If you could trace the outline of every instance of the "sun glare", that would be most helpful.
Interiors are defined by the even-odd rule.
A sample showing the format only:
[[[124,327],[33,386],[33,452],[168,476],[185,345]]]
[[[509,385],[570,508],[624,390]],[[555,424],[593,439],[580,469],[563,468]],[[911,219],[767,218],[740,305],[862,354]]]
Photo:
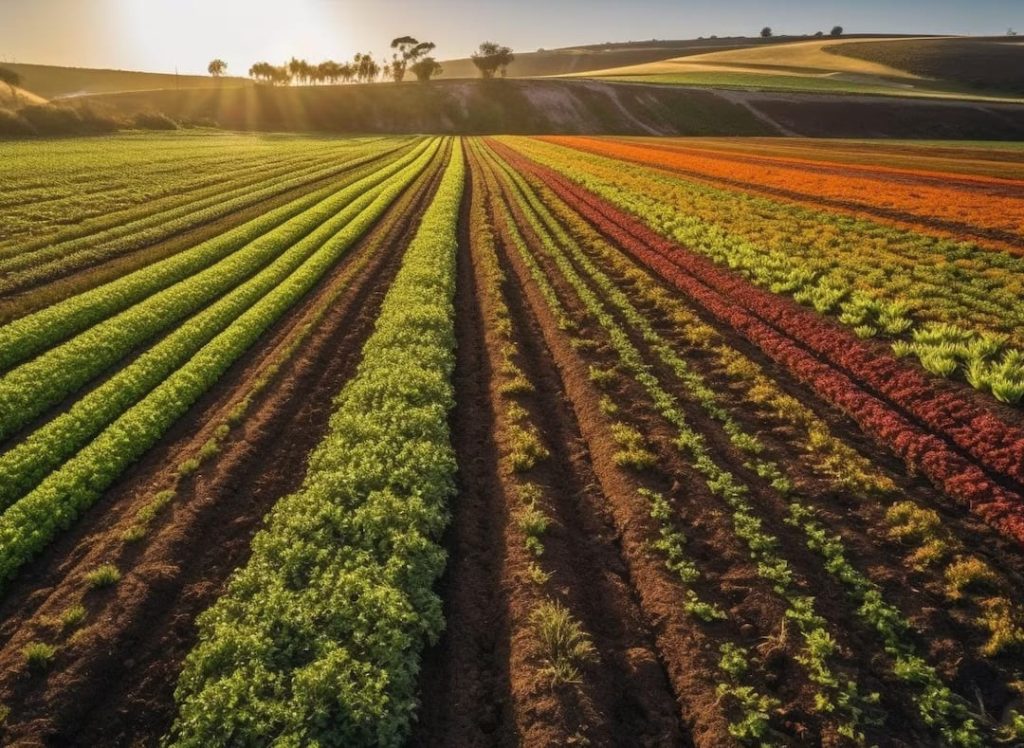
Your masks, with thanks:
[[[281,62],[294,55],[313,60],[329,59],[347,59],[355,50],[345,17],[347,9],[346,4],[327,3],[322,0],[293,0],[283,13],[281,5],[264,0],[174,0],[117,0],[118,11],[110,15],[120,27],[118,37],[130,40],[132,54],[145,61],[149,69],[202,73],[209,58],[219,57],[228,61],[230,73],[244,73],[253,62],[262,60]]]

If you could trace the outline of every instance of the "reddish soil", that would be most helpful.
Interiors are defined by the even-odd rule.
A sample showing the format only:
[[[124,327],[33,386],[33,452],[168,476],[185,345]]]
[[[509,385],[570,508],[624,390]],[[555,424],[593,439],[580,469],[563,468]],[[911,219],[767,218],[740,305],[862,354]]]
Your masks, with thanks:
[[[318,288],[274,328],[265,344],[242,359],[153,452],[132,469],[80,522],[13,583],[0,609],[0,702],[12,710],[4,726],[4,741],[23,744],[101,745],[156,744],[174,717],[172,693],[183,658],[195,643],[195,617],[217,599],[230,572],[246,561],[251,537],[276,499],[299,486],[307,454],[325,432],[332,399],[358,365],[360,348],[370,332],[380,304],[439,177],[440,157]],[[196,453],[212,431],[289,338],[326,301],[333,303],[331,311],[254,407],[220,454],[191,478],[181,481],[177,498],[158,517],[149,534],[140,542],[125,545],[120,535],[133,524],[137,511],[158,491],[175,482],[179,461]],[[30,641],[55,638],[51,620],[81,599],[88,611],[83,627],[57,654],[44,674],[27,672],[21,650]],[[86,592],[83,576],[100,564],[113,562],[124,578],[111,588]]]

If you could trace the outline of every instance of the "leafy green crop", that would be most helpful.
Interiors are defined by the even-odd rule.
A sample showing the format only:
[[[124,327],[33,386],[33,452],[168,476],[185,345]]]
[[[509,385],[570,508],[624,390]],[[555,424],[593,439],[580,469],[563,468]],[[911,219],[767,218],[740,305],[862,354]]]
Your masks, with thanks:
[[[200,642],[188,657],[175,695],[181,710],[167,743],[182,746],[257,744],[344,746],[402,744],[413,716],[420,648],[437,636],[443,625],[440,602],[431,587],[444,566],[444,552],[436,543],[448,518],[447,503],[454,490],[455,465],[446,416],[453,402],[455,246],[464,172],[461,150],[457,146],[387,297],[356,374],[337,397],[328,435],[313,453],[302,489],[280,500],[254,541],[251,561],[233,577],[224,596],[199,619]]]

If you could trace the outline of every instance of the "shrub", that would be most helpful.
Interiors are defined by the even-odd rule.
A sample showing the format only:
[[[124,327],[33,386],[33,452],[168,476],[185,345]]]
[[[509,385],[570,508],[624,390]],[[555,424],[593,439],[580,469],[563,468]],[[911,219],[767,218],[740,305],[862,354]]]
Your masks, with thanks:
[[[31,105],[22,108],[18,113],[41,135],[64,135],[81,133],[84,126],[81,116],[78,111],[69,107],[47,105]]]

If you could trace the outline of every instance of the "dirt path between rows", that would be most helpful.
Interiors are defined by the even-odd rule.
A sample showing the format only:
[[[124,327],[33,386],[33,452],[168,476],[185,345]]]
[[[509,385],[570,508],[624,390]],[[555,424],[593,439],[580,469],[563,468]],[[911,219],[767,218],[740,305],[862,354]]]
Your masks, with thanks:
[[[171,723],[175,710],[171,695],[183,660],[196,641],[195,617],[217,599],[229,574],[248,558],[251,537],[274,502],[300,485],[307,455],[326,430],[332,399],[355,369],[385,293],[400,264],[402,254],[439,179],[441,155],[314,292],[275,326],[267,341],[240,361],[165,439],[12,586],[0,609],[0,702],[10,709],[2,740],[23,745],[155,745]],[[120,537],[152,495],[172,482],[181,458],[195,454],[221,419],[298,327],[338,290],[344,290],[318,328],[252,409],[220,455],[180,486],[179,494],[142,543],[125,545]],[[83,629],[59,649],[45,673],[27,672],[21,650],[28,642],[53,635],[51,620],[83,598],[85,574],[107,561],[116,563],[124,576],[114,587],[84,593],[87,614]]]

